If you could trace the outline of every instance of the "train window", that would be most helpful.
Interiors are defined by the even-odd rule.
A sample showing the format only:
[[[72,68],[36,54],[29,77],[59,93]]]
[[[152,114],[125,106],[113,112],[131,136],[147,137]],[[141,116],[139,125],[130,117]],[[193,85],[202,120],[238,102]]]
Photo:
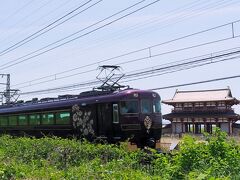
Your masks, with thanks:
[[[46,114],[42,114],[42,124],[46,124],[46,125],[50,124],[54,124],[54,114],[52,113],[48,113]]]
[[[151,101],[146,99],[142,100],[141,101],[141,109],[142,113],[151,113],[152,112],[151,105]]]
[[[68,112],[57,112],[56,115],[56,124],[70,124],[70,113]]]
[[[1,116],[0,119],[0,125],[3,126],[7,126],[8,124],[8,116]]]
[[[160,101],[156,100],[154,100],[153,103],[153,112],[156,113],[160,113],[161,111]]]
[[[119,123],[119,113],[118,104],[113,104],[113,123]]]
[[[29,115],[29,124],[32,125],[40,125],[40,114],[33,114]]]
[[[138,113],[138,101],[134,100],[130,101],[122,101],[121,104],[121,114],[136,113]]]
[[[17,124],[17,119],[18,121],[17,116],[9,116],[9,125],[12,125],[16,126]]]
[[[18,121],[19,125],[28,125],[28,119],[26,115],[19,115],[18,117]]]

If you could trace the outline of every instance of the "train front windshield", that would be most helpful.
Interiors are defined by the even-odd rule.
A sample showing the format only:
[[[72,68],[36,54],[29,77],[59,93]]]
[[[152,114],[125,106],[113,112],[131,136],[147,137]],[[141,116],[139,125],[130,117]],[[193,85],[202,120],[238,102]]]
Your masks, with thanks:
[[[143,99],[141,101],[140,99],[140,104],[137,100],[133,100],[123,101],[120,103],[120,110],[121,114],[134,114],[139,113],[146,114],[157,113],[161,113],[161,107],[160,102],[159,100]]]
[[[153,100],[153,112],[156,113],[161,113],[161,108],[160,101],[158,100]]]
[[[156,93],[150,92],[144,92],[139,94],[135,93],[130,94],[119,102],[119,115],[120,122],[119,126],[124,135],[125,139],[131,137],[131,141],[136,143],[140,147],[146,145],[150,147],[154,147],[161,136],[162,121],[161,112],[160,97]]]
[[[121,109],[121,114],[137,113],[138,113],[138,101],[136,100],[130,100],[128,101],[122,101],[121,103],[121,107],[120,105]]]
[[[159,100],[153,100],[153,101],[149,99],[145,99],[141,100],[141,113],[144,114],[159,113],[161,113],[161,109],[160,102]]]

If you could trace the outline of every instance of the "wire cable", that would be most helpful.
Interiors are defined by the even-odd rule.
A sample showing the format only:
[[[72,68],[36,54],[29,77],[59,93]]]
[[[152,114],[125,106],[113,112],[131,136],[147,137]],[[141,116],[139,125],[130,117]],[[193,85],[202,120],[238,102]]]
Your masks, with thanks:
[[[240,21],[240,20],[236,20],[238,21],[235,21],[224,24],[200,31],[184,36],[160,43],[150,46],[136,50],[132,51],[119,55],[109,58],[105,59],[92,63],[82,66],[77,67],[67,70],[57,73],[50,75],[45,76],[21,83],[15,84],[14,86],[31,83],[35,81],[37,81],[48,78],[53,77],[55,78],[53,79],[58,79],[57,76],[63,74],[64,74],[77,70],[95,65],[97,65],[101,63],[103,63],[116,59],[130,55],[140,52],[145,51],[157,47],[171,43],[184,39],[194,36],[204,33],[212,31],[223,27],[230,26],[233,24],[239,23]],[[171,51],[169,51],[155,55],[151,55],[151,57],[149,55],[143,58],[140,58],[129,61],[125,61],[120,64],[123,64],[129,63],[131,62],[135,62],[139,60],[147,59],[152,57],[154,56],[158,56],[162,55],[169,54],[181,51],[198,47],[219,42],[228,40],[234,38],[238,38],[239,36],[232,37],[232,36],[228,38],[224,38],[216,41],[212,41],[205,43],[193,46],[189,46],[185,48],[178,49]],[[2,70],[1,67],[0,70]],[[96,69],[92,70],[93,71]]]
[[[3,20],[0,22],[0,24],[4,23],[6,21],[13,16],[14,16],[20,12],[35,1],[36,0],[31,0],[29,1],[21,7],[8,16]]]
[[[162,53],[154,55],[148,56],[143,57],[131,60],[125,61],[121,63],[115,64],[117,65],[121,65],[134,62],[143,60],[152,58],[156,58],[156,57],[177,52],[184,50],[195,48],[200,46],[207,45],[212,43],[221,42],[219,41],[220,40],[209,43],[205,43],[193,46],[188,47],[175,50]],[[55,75],[54,79],[43,81],[36,83],[32,84],[33,81],[30,81],[31,85],[28,85],[20,87],[21,88],[23,88],[44,83],[54,81],[58,79],[58,80],[67,78],[82,74],[89,73],[89,72],[93,72],[97,69],[93,69],[85,71],[69,75],[57,78],[56,77]],[[213,57],[209,58],[206,59],[211,59],[211,60],[215,58]],[[226,40],[228,39],[223,39]],[[239,35],[238,37],[240,37]],[[176,66],[178,66],[177,64]]]
[[[227,5],[225,2],[219,3],[211,3],[209,8],[209,4],[203,7],[196,9],[193,8],[196,4],[192,4],[194,5],[187,8],[183,8],[182,11],[184,11],[184,12],[180,13],[177,18],[172,20],[172,18],[174,10],[169,12],[171,12],[171,13],[162,17],[163,18],[156,18],[152,20],[137,24],[135,27],[127,29],[125,27],[120,34],[118,33],[113,33],[110,35],[114,37],[110,39],[106,39],[106,37],[100,38],[94,42],[99,42],[97,45],[85,47],[81,51],[90,49],[91,48],[98,47],[101,45],[106,44],[107,41],[110,41],[110,44],[113,40],[115,42],[120,39],[128,39],[127,32],[129,32],[128,35],[131,34],[131,38],[135,37],[139,37],[143,35],[150,34],[154,31],[158,30],[163,29],[177,23],[179,23],[187,19],[190,19],[197,16],[201,15],[206,14],[206,10],[210,10],[218,9],[223,6],[221,5],[228,6],[234,2],[230,3],[229,4],[229,0]],[[152,30],[148,31],[144,31],[142,30],[145,26],[149,25],[147,24],[154,24],[154,26],[152,25]],[[135,32],[137,31],[141,31],[141,33],[139,34]],[[185,11],[189,11],[187,10],[193,10],[189,12],[191,13],[185,12]],[[203,2],[201,1],[202,2],[196,1],[203,5]],[[166,22],[171,21],[168,23]]]
[[[53,50],[69,43],[83,37],[101,29],[114,23],[135,13],[152,5],[160,1],[161,0],[156,0],[135,10],[122,16],[111,21],[103,25],[83,34],[73,38],[67,41],[53,47],[49,49],[45,50],[43,49],[45,49],[50,46],[66,39],[73,35],[73,34],[55,42],[48,45],[35,51],[30,53],[26,55],[11,61],[1,66],[0,67],[2,67],[0,70],[2,70],[16,65],[23,62],[27,61],[31,59],[39,56]],[[44,51],[29,57],[25,59],[22,58],[24,58],[37,52],[43,50],[44,50]],[[24,59],[23,60],[19,61],[20,59]],[[19,62],[16,62],[17,60]],[[75,32],[74,35],[76,34]],[[11,65],[8,65],[9,64]],[[4,66],[6,67],[3,67]]]
[[[13,26],[8,27],[8,29],[14,28],[14,26],[16,26],[18,24],[23,22],[24,21],[25,21],[31,17],[32,17],[32,14],[34,14],[46,6],[50,3],[54,2],[50,0],[46,0],[45,3],[40,6],[39,6],[28,14],[22,18],[12,25]],[[0,34],[2,35],[5,33]]]
[[[162,75],[167,73],[171,73],[184,70],[187,69],[198,67],[205,65],[221,62],[231,60],[240,58],[240,55],[228,58],[218,60],[214,60],[220,58],[240,53],[240,50],[238,50],[238,51],[226,53],[219,55],[213,56],[208,58],[204,58],[190,62],[187,63],[185,62],[181,64],[177,64],[174,66],[168,66],[161,68],[157,68],[150,71],[149,70],[145,71],[143,71],[131,74],[127,74],[120,82],[124,83],[125,82],[134,81],[142,79],[144,79],[156,76]],[[62,90],[67,90],[70,88],[80,87],[84,86],[95,85],[101,82],[97,81],[98,80],[90,80],[92,81],[81,82],[83,83],[74,84],[52,88],[41,90],[33,91],[29,92],[21,93],[22,95],[31,94],[41,93],[46,92]],[[124,79],[128,79],[136,76],[140,78],[137,78],[125,81],[127,80]],[[156,73],[160,71],[161,71],[161,73],[156,75],[157,74],[153,74]],[[145,76],[149,74],[152,74],[149,76]],[[202,64],[198,63],[201,62],[202,62]],[[165,72],[163,71],[164,69],[165,71]]]
[[[175,85],[168,86],[156,88],[148,89],[150,90],[154,90],[152,91],[156,90],[160,90],[173,88],[187,86],[199,84],[214,82],[226,80],[238,78],[240,78],[240,75],[234,75],[236,76],[231,76],[219,78],[207,80],[195,82],[188,83]]]
[[[215,82],[227,80],[233,79],[240,78],[240,75],[233,75],[235,76],[231,76],[219,78],[212,79],[200,81],[187,83],[174,85],[167,86],[154,88],[148,89],[145,90],[149,90],[156,91],[158,90],[162,90],[174,88],[181,87],[190,86],[200,84],[210,83]],[[69,90],[67,91],[74,91],[84,89],[90,88],[88,87],[84,87],[86,88],[81,88]],[[32,94],[34,93],[29,92],[31,93],[21,93],[19,94],[23,96],[25,95]],[[57,92],[66,92],[65,90],[63,91],[60,90],[60,91]],[[47,94],[44,92],[42,93],[38,93],[41,94]],[[49,93],[56,93],[54,92],[46,92]]]
[[[39,22],[50,15],[55,13],[55,12],[63,7],[64,7],[72,1],[74,0],[67,0],[66,2],[59,4],[60,5],[53,8],[55,9],[52,9],[47,13],[40,17],[36,19],[33,19],[33,21],[25,26],[30,27]],[[19,38],[19,34],[24,35],[22,34],[28,32],[24,29],[21,29],[15,32],[14,33],[14,34],[7,36],[4,38],[0,40],[2,44],[3,43],[6,44],[5,41],[11,39],[9,40],[13,39],[16,39],[17,34]],[[49,23],[48,22],[43,24],[41,25],[44,26]],[[10,41],[10,43],[14,43],[16,41]]]
[[[88,0],[88,1],[80,5],[76,8],[69,12],[63,16],[52,22],[46,26],[35,32],[29,36],[23,39],[9,47],[4,50],[0,51],[0,56],[2,56],[18,48],[42,35],[46,33],[55,28],[71,19],[76,16],[84,12],[90,8],[96,5],[102,1],[104,0],[100,0],[90,6],[75,14],[71,16],[65,20],[61,22],[54,26],[53,25],[67,17],[83,7],[91,2],[93,0]],[[51,27],[52,26],[54,27]],[[49,28],[50,27],[52,28]],[[44,31],[45,30],[47,31]],[[43,33],[40,33],[41,32]]]

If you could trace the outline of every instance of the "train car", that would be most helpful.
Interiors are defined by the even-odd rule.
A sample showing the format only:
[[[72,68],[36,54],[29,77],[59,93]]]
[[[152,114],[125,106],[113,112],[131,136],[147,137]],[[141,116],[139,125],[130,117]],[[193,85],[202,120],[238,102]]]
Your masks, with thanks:
[[[114,92],[98,91],[91,91],[82,93],[78,95],[70,95],[60,96],[57,98],[45,98],[40,100],[34,99],[32,101],[17,103],[10,105],[4,105],[0,107],[0,132],[5,133],[16,134],[25,133],[30,135],[39,136],[50,134],[58,136],[70,136],[83,137],[89,140],[98,139],[104,139],[110,142],[116,142],[128,139],[132,142],[136,143],[138,147],[142,147],[146,145],[153,147],[160,138],[161,136],[162,118],[160,104],[160,97],[156,92],[144,90],[128,89]]]

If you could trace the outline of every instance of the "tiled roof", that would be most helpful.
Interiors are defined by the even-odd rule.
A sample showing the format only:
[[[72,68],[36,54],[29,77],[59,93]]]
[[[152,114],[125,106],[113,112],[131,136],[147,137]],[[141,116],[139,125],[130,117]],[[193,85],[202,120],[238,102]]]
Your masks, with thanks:
[[[177,90],[173,98],[169,100],[164,100],[163,103],[170,104],[178,102],[198,102],[217,101],[223,101],[230,100],[234,100],[236,99],[232,97],[231,90],[229,89],[217,89],[213,90],[207,90],[189,91],[179,91]]]
[[[163,115],[163,118],[166,119],[177,117],[177,118],[194,117],[203,117],[201,118],[208,117],[225,117],[240,118],[240,116],[232,111],[230,112],[202,112],[184,113],[186,112],[178,113],[171,113]]]

